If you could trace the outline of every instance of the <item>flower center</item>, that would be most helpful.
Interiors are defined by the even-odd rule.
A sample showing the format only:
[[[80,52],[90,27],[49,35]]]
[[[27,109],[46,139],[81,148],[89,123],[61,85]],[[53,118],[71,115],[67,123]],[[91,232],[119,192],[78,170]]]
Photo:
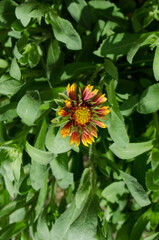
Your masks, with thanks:
[[[74,111],[72,115],[72,119],[74,120],[75,124],[75,125],[79,125],[81,126],[88,123],[90,121],[91,115],[91,110],[86,106],[81,106],[79,107],[75,107]]]

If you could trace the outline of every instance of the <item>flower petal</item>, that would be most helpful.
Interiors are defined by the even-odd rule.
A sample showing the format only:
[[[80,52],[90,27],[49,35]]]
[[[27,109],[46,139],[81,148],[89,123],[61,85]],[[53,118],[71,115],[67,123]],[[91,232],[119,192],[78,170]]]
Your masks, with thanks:
[[[85,134],[84,133],[83,131],[81,134],[81,139],[83,144],[88,147],[87,140],[87,138]]]
[[[58,115],[61,116],[67,116],[69,114],[64,108],[60,108],[58,112]]]
[[[86,101],[95,96],[98,92],[98,91],[96,88],[93,92],[92,90],[94,86],[87,85],[83,92],[82,97],[84,101]]]
[[[106,99],[105,94],[100,94],[96,95],[94,99],[91,101],[96,102],[92,105],[96,105],[94,106],[99,105],[105,102],[106,100],[107,102],[107,97]]]
[[[60,133],[61,134],[63,138],[70,135],[71,131],[72,122],[71,121],[69,122],[65,125],[64,126],[61,130]]]
[[[102,128],[106,128],[106,127],[105,123],[102,122],[98,120],[99,121],[93,120],[91,120],[97,124],[95,125],[97,125]]]
[[[72,147],[73,142],[74,144],[74,141],[77,146],[78,147],[80,143],[80,136],[79,135],[76,131],[72,133],[70,140],[70,144]]]
[[[70,87],[70,84],[67,85],[67,93],[70,99],[75,100],[76,100],[76,83],[73,83]]]
[[[108,106],[104,106],[99,109],[96,109],[97,115],[102,118],[104,117],[102,116],[105,116],[111,111],[107,108],[110,108]]]
[[[89,127],[90,132],[92,135],[93,136],[97,138],[98,137],[97,132],[97,131],[96,127],[95,127],[91,125],[90,124],[90,129]]]
[[[66,101],[65,99],[65,106],[69,109],[73,108],[72,107],[72,103],[70,98],[69,97]]]

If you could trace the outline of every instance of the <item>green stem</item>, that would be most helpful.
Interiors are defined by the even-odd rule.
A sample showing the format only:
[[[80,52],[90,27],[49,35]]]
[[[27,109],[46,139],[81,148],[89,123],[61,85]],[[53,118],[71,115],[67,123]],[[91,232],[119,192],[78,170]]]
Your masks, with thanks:
[[[92,75],[90,79],[90,84],[92,84],[92,83],[96,77],[98,73],[99,72],[100,72],[103,67],[104,66],[99,66],[101,67],[97,67],[97,68],[93,74]]]
[[[90,147],[89,151],[89,155],[90,169],[90,180],[93,192],[97,191],[96,190],[96,176],[95,165],[94,156],[93,152],[95,148],[95,144],[92,144]]]

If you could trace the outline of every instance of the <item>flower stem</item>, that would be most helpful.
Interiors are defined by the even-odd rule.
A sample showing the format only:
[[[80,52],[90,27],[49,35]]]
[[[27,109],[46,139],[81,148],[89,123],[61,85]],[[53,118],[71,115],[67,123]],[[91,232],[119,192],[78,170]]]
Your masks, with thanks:
[[[93,145],[90,145],[89,154],[90,170],[90,181],[93,193],[94,192],[96,191],[96,173],[95,169],[96,165],[95,167],[94,155],[93,153],[95,149],[95,144],[91,144]]]

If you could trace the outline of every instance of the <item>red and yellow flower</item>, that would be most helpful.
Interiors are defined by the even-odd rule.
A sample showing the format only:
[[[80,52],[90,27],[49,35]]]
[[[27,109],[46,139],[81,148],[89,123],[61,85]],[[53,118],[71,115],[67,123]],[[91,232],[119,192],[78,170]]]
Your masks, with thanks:
[[[105,117],[110,111],[108,106],[102,106],[107,100],[104,94],[98,93],[97,89],[93,90],[94,86],[88,85],[83,89],[82,87],[77,95],[77,88],[76,83],[71,84],[73,85],[68,84],[67,88],[67,92],[68,98],[64,102],[64,107],[60,108],[57,114],[69,120],[63,127],[60,132],[63,138],[71,135],[70,142],[71,146],[74,142],[78,147],[81,140],[84,145],[87,146],[93,142],[94,142],[94,137],[97,138],[97,126],[102,128],[106,128],[106,124],[101,121],[101,119],[105,119]]]

